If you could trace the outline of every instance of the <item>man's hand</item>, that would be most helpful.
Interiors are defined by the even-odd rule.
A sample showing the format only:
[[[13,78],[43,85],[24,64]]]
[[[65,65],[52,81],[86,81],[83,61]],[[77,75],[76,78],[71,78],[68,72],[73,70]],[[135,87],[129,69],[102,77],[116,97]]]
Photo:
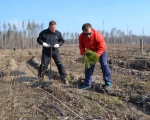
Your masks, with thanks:
[[[48,47],[46,48],[50,47],[50,44],[48,44],[44,42],[43,45],[43,47]]]
[[[59,44],[55,44],[54,47],[54,48],[58,48],[59,46]]]

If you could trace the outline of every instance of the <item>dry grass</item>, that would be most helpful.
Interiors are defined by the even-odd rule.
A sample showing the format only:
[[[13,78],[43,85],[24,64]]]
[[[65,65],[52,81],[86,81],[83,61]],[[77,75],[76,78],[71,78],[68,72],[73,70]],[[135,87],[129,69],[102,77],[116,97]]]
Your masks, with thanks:
[[[63,47],[59,49],[62,56],[62,60],[66,69],[69,73],[68,81],[70,82],[70,86],[65,86],[61,84],[59,80],[55,79],[53,84],[48,87],[38,89],[38,87],[32,88],[31,85],[39,81],[35,74],[37,71],[38,66],[34,67],[30,63],[25,63],[35,57],[37,61],[40,61],[41,53],[41,49],[36,50],[32,49],[24,50],[18,50],[17,49],[15,53],[10,50],[0,50],[0,67],[1,71],[0,86],[0,119],[8,120],[21,119],[43,120],[47,119],[51,120],[58,119],[80,119],[84,118],[91,119],[111,119],[115,118],[122,119],[126,118],[129,119],[134,116],[135,120],[140,119],[140,116],[144,117],[149,120],[149,97],[150,83],[144,79],[135,79],[134,76],[123,74],[118,73],[118,71],[112,71],[113,89],[108,93],[103,93],[100,87],[94,88],[90,90],[81,90],[77,88],[73,84],[77,81],[79,77],[84,76],[84,65],[80,62],[76,61],[80,56],[78,48]],[[116,63],[120,60],[128,63],[123,66],[126,70],[126,65],[130,64],[131,61],[136,55],[145,58],[148,47],[147,45],[145,49],[145,54],[141,54],[138,50],[138,46],[109,46],[108,51],[108,58],[117,61],[110,65],[120,67],[118,63]],[[103,83],[101,71],[98,64],[96,64],[95,68],[93,81],[98,85]],[[20,65],[25,65],[28,64],[29,67],[22,68]],[[52,63],[53,68],[55,66],[54,61]],[[70,62],[75,59],[76,63]],[[130,112],[133,107],[135,111]],[[70,110],[66,107],[67,105],[70,109]],[[14,74],[15,69],[17,72]],[[57,99],[53,98],[54,95]],[[63,102],[66,106],[62,105]],[[132,70],[129,67],[128,70]],[[140,109],[141,111],[137,110]],[[138,107],[138,109],[135,108]]]

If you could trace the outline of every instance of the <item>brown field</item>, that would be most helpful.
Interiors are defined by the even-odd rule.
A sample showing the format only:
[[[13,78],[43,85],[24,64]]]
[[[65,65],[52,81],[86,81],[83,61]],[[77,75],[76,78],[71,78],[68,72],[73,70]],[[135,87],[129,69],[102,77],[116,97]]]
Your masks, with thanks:
[[[108,45],[108,62],[111,69],[113,85],[111,90],[107,92],[102,89],[103,79],[99,64],[99,63],[96,64],[93,77],[93,83],[92,88],[88,90],[84,90],[80,89],[80,85],[81,85],[84,78],[84,65],[81,61],[81,57],[79,53],[78,47],[69,47],[65,46],[59,49],[60,51],[63,63],[68,73],[68,77],[69,85],[64,85],[61,81],[55,65],[53,59],[51,63],[52,71],[52,78],[50,78],[50,69],[42,82],[37,76],[37,72],[40,64],[41,54],[41,48],[35,49],[26,49],[22,50],[16,49],[15,53],[12,49],[6,50],[0,50],[0,116],[0,120],[149,120],[150,118],[150,45],[144,45],[144,51],[142,52],[140,51],[139,46],[124,46],[118,45],[112,46]]]

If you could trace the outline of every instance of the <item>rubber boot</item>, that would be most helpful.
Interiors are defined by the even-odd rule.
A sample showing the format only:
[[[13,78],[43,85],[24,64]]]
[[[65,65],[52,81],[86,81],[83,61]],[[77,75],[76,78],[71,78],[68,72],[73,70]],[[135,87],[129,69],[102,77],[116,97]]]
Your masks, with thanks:
[[[66,77],[62,77],[62,82],[67,85],[69,85],[69,81],[67,79],[67,75]]]
[[[41,78],[43,81],[44,77],[46,68],[45,65],[40,65],[40,67],[38,73],[38,78]]]

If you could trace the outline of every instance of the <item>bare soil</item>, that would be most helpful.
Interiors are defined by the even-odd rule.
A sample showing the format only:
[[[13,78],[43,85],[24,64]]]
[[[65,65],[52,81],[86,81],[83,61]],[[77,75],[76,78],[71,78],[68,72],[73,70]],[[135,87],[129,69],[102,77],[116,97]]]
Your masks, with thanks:
[[[84,65],[79,54],[79,51],[77,47],[64,47],[60,48],[60,52],[62,59],[64,65],[67,71],[68,75],[67,80],[69,81],[69,85],[63,84],[58,73],[57,69],[53,60],[51,61],[52,73],[49,69],[43,80],[39,79],[37,76],[37,72],[40,64],[41,56],[41,49],[34,49],[16,50],[15,52],[12,50],[1,50],[0,55],[0,120],[149,120],[150,118],[150,58],[148,52],[149,46],[145,47],[144,53],[140,52],[138,47],[134,46],[109,46],[107,51],[108,55],[108,62],[111,68],[113,85],[111,91],[106,91],[101,87],[104,82],[103,79],[102,74],[99,63],[96,64],[95,69],[93,75],[93,81],[92,88],[85,90],[80,89],[80,85],[83,83],[84,77]]]

